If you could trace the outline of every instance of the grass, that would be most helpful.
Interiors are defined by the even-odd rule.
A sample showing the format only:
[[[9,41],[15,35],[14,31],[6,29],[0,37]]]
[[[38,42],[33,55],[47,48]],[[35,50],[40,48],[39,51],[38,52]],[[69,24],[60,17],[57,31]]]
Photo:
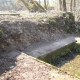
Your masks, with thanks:
[[[60,57],[55,60],[53,60],[53,62],[51,64],[55,66],[58,68],[63,71],[66,72],[69,74],[73,75],[72,75],[77,77],[80,78],[80,45],[79,44],[75,44],[71,50],[67,50],[67,52],[65,53],[65,51],[62,52],[61,54]],[[77,41],[77,43],[80,43]],[[66,54],[67,53],[67,54]]]
[[[58,64],[53,63],[53,65],[57,67],[63,71],[67,72],[67,73],[75,76],[79,78],[80,78],[80,45],[79,44],[75,44],[73,48],[70,50],[69,49],[66,55],[63,55],[66,53],[64,52],[61,54],[62,56],[55,60],[57,61],[54,61]],[[79,43],[78,40],[77,43]]]
[[[80,78],[80,55],[77,55],[75,58],[67,63],[65,63],[62,67],[61,65],[60,69],[69,73],[76,76],[76,77]]]
[[[2,36],[3,32],[4,31],[0,30],[0,39]]]

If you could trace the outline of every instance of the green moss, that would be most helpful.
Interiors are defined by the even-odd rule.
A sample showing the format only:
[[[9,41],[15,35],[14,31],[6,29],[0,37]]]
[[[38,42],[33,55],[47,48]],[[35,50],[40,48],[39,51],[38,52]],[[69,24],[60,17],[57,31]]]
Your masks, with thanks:
[[[72,19],[70,20],[75,21],[73,14],[72,13],[69,17],[69,19]]]
[[[74,22],[74,17],[73,13],[69,12],[67,12],[65,16],[67,19],[72,19]]]
[[[80,78],[80,73],[78,74],[74,75],[79,78]]]
[[[65,19],[65,23],[64,27],[65,29],[64,30],[68,33],[75,31],[74,32],[76,31],[75,22],[74,16],[73,13],[68,12],[64,14]]]
[[[45,22],[43,23],[43,27],[45,27],[49,24],[46,22]]]
[[[77,51],[75,52],[80,52],[80,44],[75,43],[74,48],[73,46],[73,50]]]
[[[31,9],[34,9],[34,4],[32,4],[28,7]]]
[[[51,64],[51,60],[52,62],[53,60],[63,56],[63,57],[67,55],[69,52],[70,54],[70,51],[76,50],[73,52],[77,53],[75,52],[79,52],[80,54],[79,50],[80,52],[80,44],[74,43],[71,44],[66,46],[51,53],[43,56],[38,58],[46,62]],[[75,76],[78,78],[80,78],[80,71],[79,73],[80,69],[80,66],[79,68],[80,62],[79,64],[80,55],[77,55],[76,57],[67,64],[60,67],[59,69],[63,71],[67,70],[66,71],[67,73]],[[76,64],[75,65],[75,63],[76,63]]]
[[[49,20],[49,24],[53,25],[54,27],[57,23],[56,20],[52,19],[53,20]]]
[[[4,31],[0,30],[0,38],[2,38],[3,32]]]
[[[45,16],[43,15],[41,15],[37,17],[37,21],[38,20],[45,18]]]
[[[71,50],[74,44],[73,42],[72,44],[68,45],[57,50],[53,52],[40,57],[38,58],[48,63],[51,63],[51,61],[61,56],[62,55],[66,55],[70,50],[70,48]],[[60,54],[63,52],[66,52],[64,54]]]
[[[30,4],[29,7],[32,11],[37,11],[38,9],[34,4]]]
[[[61,57],[67,55],[70,51],[70,49],[67,49],[63,52],[61,52],[59,57]]]
[[[65,25],[63,29],[68,33],[72,32],[71,31],[70,27],[66,26],[65,28]]]

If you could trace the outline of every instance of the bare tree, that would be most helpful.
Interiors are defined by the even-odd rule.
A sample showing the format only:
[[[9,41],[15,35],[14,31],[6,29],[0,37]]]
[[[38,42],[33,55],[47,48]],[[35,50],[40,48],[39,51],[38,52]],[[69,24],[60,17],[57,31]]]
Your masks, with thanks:
[[[34,11],[42,10],[45,11],[45,8],[40,5],[36,0],[26,0],[28,1],[22,0],[18,0],[21,1],[28,10],[31,10],[30,6],[29,8],[30,4],[34,5],[33,8]]]
[[[70,11],[71,11],[75,10],[76,4],[76,0],[71,0],[70,5]],[[77,6],[79,5],[79,0],[77,0],[78,5]]]
[[[70,3],[70,10],[72,13],[73,5],[73,0],[71,0]]]
[[[62,0],[59,0],[60,11],[62,11]]]
[[[25,7],[29,10],[30,10],[29,5],[23,0],[21,0]]]
[[[65,11],[67,11],[66,4],[66,0],[63,0],[63,11],[67,12]]]
[[[41,1],[39,0],[39,4],[41,4]]]
[[[45,0],[44,1],[44,8],[47,9],[47,3],[46,5],[47,1]]]
[[[34,2],[34,4],[36,4],[38,8],[42,9],[44,12],[45,10],[44,6],[43,8],[36,0]]]
[[[76,0],[73,0],[73,9],[75,13],[76,4]]]

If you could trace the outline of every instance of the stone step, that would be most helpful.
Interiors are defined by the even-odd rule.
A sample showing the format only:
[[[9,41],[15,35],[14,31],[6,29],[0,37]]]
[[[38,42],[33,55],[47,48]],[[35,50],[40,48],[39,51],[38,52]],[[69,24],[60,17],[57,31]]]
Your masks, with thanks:
[[[35,50],[28,52],[28,54],[32,56],[37,58],[41,56],[42,56],[55,51],[56,50],[61,48],[74,42],[76,42],[76,41],[75,37],[72,36],[58,41],[56,42],[50,43],[52,44],[45,45],[41,47],[35,49]],[[27,53],[27,52],[26,51],[26,53]]]

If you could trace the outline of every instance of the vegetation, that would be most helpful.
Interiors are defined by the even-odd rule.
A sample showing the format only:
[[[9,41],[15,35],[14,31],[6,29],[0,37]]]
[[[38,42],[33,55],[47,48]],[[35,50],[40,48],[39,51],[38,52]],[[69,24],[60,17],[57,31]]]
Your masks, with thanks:
[[[69,48],[64,51],[63,50],[57,58],[63,57],[70,53],[72,51],[74,51],[76,53],[80,53],[80,44],[74,43],[73,47],[70,49]]]
[[[55,34],[54,33],[56,31],[56,37],[58,32],[59,33],[58,30],[59,29],[61,31],[62,30],[63,31],[63,30],[66,30],[64,32],[66,31],[67,33],[74,32],[76,31],[76,27],[75,27],[75,24],[76,22],[75,22],[75,14],[76,13],[75,10],[78,4],[77,3],[78,3],[79,0],[69,0],[71,2],[69,3],[70,5],[69,5],[70,11],[68,12],[67,2],[68,0],[58,0],[59,2],[60,11],[63,14],[63,16],[61,16],[61,18],[58,16],[57,19],[56,18],[52,18],[52,15],[56,15],[52,13],[52,15],[49,17],[48,16],[44,16],[44,14],[37,17],[39,18],[39,21],[41,19],[40,24],[42,24],[43,26],[40,25],[41,27],[37,32],[35,30],[33,30],[33,27],[34,27],[34,29],[37,29],[37,26],[35,28],[33,24],[30,23],[29,21],[28,23],[30,23],[30,24],[28,24],[29,26],[27,27],[26,25],[27,23],[23,25],[22,25],[22,22],[21,23],[22,26],[21,27],[18,27],[18,31],[16,30],[16,28],[12,28],[12,27],[9,29],[10,30],[12,31],[12,29],[13,29],[14,32],[11,32],[11,34],[9,34],[9,38],[6,39],[6,40],[3,40],[3,31],[2,30],[0,30],[0,49],[6,50],[5,49],[7,49],[7,48],[5,48],[5,47],[10,45],[10,46],[13,46],[13,48],[15,48],[14,46],[16,46],[17,44],[19,44],[18,47],[21,45],[22,45],[21,49],[25,43],[26,44],[25,46],[25,48],[27,44],[28,44],[28,47],[30,43],[28,43],[28,42],[31,42],[32,45],[32,42],[34,42],[34,41],[39,41],[39,40],[42,40],[42,41],[48,39],[48,38],[45,39],[45,37],[48,37],[46,36],[48,34],[49,35],[49,40],[51,38],[57,39],[55,38]],[[49,62],[51,63],[52,61],[55,61],[56,58],[58,60],[59,58],[67,56],[68,54],[72,54],[72,52],[79,53],[79,54],[76,55],[76,57],[72,61],[69,62],[69,60],[68,60],[68,64],[65,63],[63,66],[61,66],[61,69],[65,71],[67,71],[70,72],[71,74],[73,74],[77,76],[80,78],[80,63],[79,62],[80,61],[80,55],[79,54],[80,54],[80,45],[79,44],[74,44],[74,46],[72,47],[73,44],[71,44],[71,46],[70,45],[65,46],[66,47],[56,50],[54,53],[51,53],[46,56],[44,56],[42,58],[44,61]],[[39,4],[38,1],[35,0],[17,0],[18,2],[17,3],[20,3],[27,8],[26,9],[28,9],[29,11],[35,11],[36,12],[36,11],[46,11],[48,9],[48,4],[47,3],[48,0],[45,0],[43,2],[44,4],[43,6],[41,5],[41,1],[39,0]],[[15,32],[19,32],[19,34],[22,34],[23,33],[23,35],[21,35],[20,39],[18,39],[19,35],[14,35],[17,34]],[[27,42],[27,40],[26,41],[24,37],[26,37],[27,39],[29,39],[28,42]],[[28,30],[28,27],[30,28],[29,31],[30,33],[29,34],[27,30]],[[23,19],[26,20],[27,18],[26,19],[21,17],[21,20],[23,20]],[[28,35],[22,32],[27,32],[28,33]],[[22,29],[22,26],[24,26],[23,28],[24,28],[23,31],[21,30]],[[9,31],[6,32],[5,30],[5,34],[8,32],[9,33]],[[62,22],[59,23],[59,21],[61,21],[62,20]],[[38,32],[39,33],[39,35],[36,34]],[[21,42],[21,44],[19,44],[18,42]],[[7,6],[9,5],[6,2]],[[57,28],[57,24],[59,28]],[[45,29],[46,28],[46,31],[44,31]],[[0,4],[4,6],[3,4]],[[60,25],[60,24],[63,24],[63,25]],[[47,26],[47,27],[44,27],[44,26]],[[24,29],[27,29],[27,30],[24,30]],[[45,34],[42,33],[45,32]],[[34,41],[32,41],[32,38]],[[43,31],[41,31],[43,29]],[[37,36],[39,36],[38,38]],[[33,39],[33,37],[35,38]],[[69,46],[71,47],[69,48]],[[72,55],[70,57],[74,55]],[[44,57],[46,58],[44,59]],[[36,16],[36,13],[35,16]],[[56,20],[59,20],[59,21]],[[20,22],[19,22],[20,25]],[[31,24],[31,27],[30,27]],[[77,1],[77,3],[76,2]],[[19,26],[19,25],[17,24]],[[52,28],[50,29],[50,28]],[[50,32],[52,32],[50,33]],[[30,34],[30,33],[32,33]],[[60,34],[61,35],[61,33]],[[25,36],[25,35],[27,35]],[[30,36],[30,35],[32,35]],[[6,41],[6,40],[8,40]],[[17,41],[15,42],[15,41]],[[16,43],[14,44],[14,43]],[[22,3],[23,3],[23,4]],[[77,4],[77,5],[76,4]],[[74,12],[75,12],[75,13]],[[26,14],[26,13],[25,13]],[[48,13],[47,13],[48,14]],[[47,18],[46,17],[47,17]],[[61,18],[62,18],[62,19]],[[30,19],[31,20],[31,19]],[[33,19],[32,19],[33,20]],[[60,19],[61,19],[61,20]],[[36,20],[37,21],[37,20]],[[58,23],[59,23],[59,24]],[[5,26],[5,25],[4,25]],[[4,28],[4,27],[3,27]],[[7,29],[8,30],[8,29]],[[32,30],[31,29],[32,29]],[[52,29],[52,30],[51,30]],[[62,30],[63,29],[63,30]],[[15,31],[14,31],[15,30]],[[49,30],[49,31],[48,31]],[[39,33],[40,32],[40,33]],[[62,32],[63,33],[63,32]],[[14,34],[13,33],[14,33]],[[35,33],[35,34],[34,33]],[[65,35],[64,35],[65,36]],[[18,36],[18,37],[17,36]],[[24,37],[23,36],[24,36]],[[35,36],[35,37],[34,36]],[[43,37],[43,38],[42,38]],[[5,39],[5,38],[4,38]],[[30,39],[29,38],[30,38]],[[39,38],[39,39],[38,39]],[[12,42],[11,41],[12,41]],[[11,42],[11,43],[10,43]],[[26,43],[27,42],[27,43]],[[9,44],[10,43],[10,44]],[[17,44],[16,44],[17,43]],[[24,44],[23,44],[24,43]],[[13,45],[12,45],[13,44]],[[5,48],[5,49],[4,48]],[[17,49],[17,48],[16,48]],[[68,58],[68,57],[67,58]]]
[[[51,25],[56,26],[57,23],[55,19],[53,19],[51,20],[50,18],[49,23]]]
[[[61,52],[59,57],[57,58],[64,56],[66,56],[70,51],[70,49],[67,49],[63,52]]]
[[[60,7],[60,11],[65,11],[66,13],[68,9],[67,8],[67,2],[70,3],[70,10],[71,12],[75,10],[76,2],[76,0],[68,0],[70,1],[66,0],[59,0]],[[78,0],[77,1],[78,3]],[[68,7],[69,7],[69,6],[68,5]]]
[[[80,51],[80,44],[75,44],[73,48],[73,50],[77,52],[78,54]]]
[[[65,23],[64,30],[69,33],[71,32],[75,32],[76,27],[75,26],[75,20],[73,14],[74,13],[68,12],[64,14],[65,19],[66,17]]]
[[[77,45],[76,43],[75,47],[76,48],[72,50],[65,55],[65,51],[64,53],[61,57],[61,58],[58,59],[59,63],[58,61],[58,65],[61,65],[60,69],[66,72],[79,78],[80,78],[80,61],[79,63],[80,59],[80,46],[79,48],[80,45]],[[65,62],[65,63],[64,64],[64,62]],[[62,63],[63,63],[63,64],[62,65]]]
[[[0,38],[2,38],[3,31],[1,29],[0,32]]]
[[[2,38],[3,32],[4,31],[0,30],[0,51],[2,47],[2,40],[3,42]]]

